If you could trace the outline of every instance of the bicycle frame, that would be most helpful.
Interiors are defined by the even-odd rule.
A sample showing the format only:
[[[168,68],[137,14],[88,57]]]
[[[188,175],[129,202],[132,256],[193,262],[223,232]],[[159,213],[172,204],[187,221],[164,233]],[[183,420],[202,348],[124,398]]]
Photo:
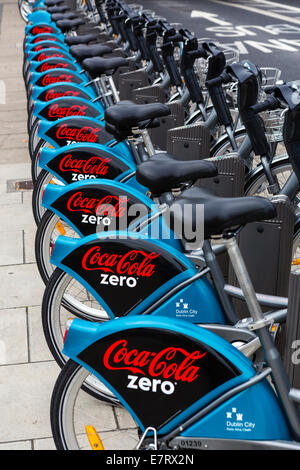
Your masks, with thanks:
[[[299,415],[294,405],[288,398],[289,389],[287,379],[281,361],[267,329],[267,317],[263,316],[255,299],[255,295],[234,237],[224,241],[250,310],[252,320],[251,325],[258,335],[263,346],[268,367],[261,372],[256,372],[250,362],[241,364],[246,358],[228,343],[208,331],[192,326],[183,321],[173,320],[171,328],[164,317],[149,317],[123,318],[117,325],[110,322],[103,325],[93,325],[81,320],[74,320],[68,330],[63,352],[96,376],[117,396],[145,433],[146,443],[153,442],[153,431],[157,434],[158,446],[189,448],[241,448],[299,449]],[[167,338],[171,334],[173,351],[186,351],[181,342],[187,338],[200,341],[201,346],[222,354],[241,373],[230,379],[215,396],[206,395],[207,402],[195,402],[187,415],[186,402],[182,397],[176,401],[176,387],[172,379],[172,374],[163,376],[163,372],[168,370],[168,360],[156,376],[169,381],[162,390],[153,389],[150,372],[154,370],[151,361],[149,367],[140,368],[138,362],[116,361],[120,346],[129,355],[133,349],[140,351],[139,343],[143,341],[143,351],[159,351],[164,348],[159,346],[160,340],[167,349],[170,343]],[[151,410],[155,417],[150,417],[134,404],[139,401],[143,402],[142,397],[146,390],[150,392],[146,396],[151,400],[163,399],[163,393],[168,394],[169,404],[174,398],[173,416],[164,423],[160,408],[153,403]],[[203,364],[197,369],[193,369],[197,361],[188,363],[192,366],[188,371],[179,367],[183,360],[176,361],[177,356],[172,355],[172,371],[185,370],[185,379],[191,384],[195,375],[188,375],[196,371],[200,374]],[[271,372],[280,401],[266,379]],[[143,386],[139,387],[139,378],[143,369],[148,380],[143,382]],[[203,349],[196,348],[194,343],[192,350],[197,350],[203,361]],[[240,412],[240,419],[233,417],[234,409]],[[210,377],[215,374],[215,367],[210,367]],[[147,339],[148,335],[157,338],[152,342]],[[190,398],[192,393],[192,388],[187,394]],[[158,357],[166,358],[161,352]],[[131,364],[135,364],[135,372],[132,368]],[[177,334],[178,342],[173,340]],[[180,376],[176,374],[177,384]],[[133,331],[136,344],[132,339]]]

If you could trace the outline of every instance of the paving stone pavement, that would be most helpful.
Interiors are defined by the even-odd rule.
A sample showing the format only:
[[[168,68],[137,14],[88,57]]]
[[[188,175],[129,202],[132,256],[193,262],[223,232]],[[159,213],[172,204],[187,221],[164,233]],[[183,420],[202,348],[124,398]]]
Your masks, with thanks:
[[[28,140],[26,129],[27,116],[25,91],[22,77],[24,22],[20,18],[16,0],[2,0],[2,18],[0,32],[0,83],[6,86],[6,104],[0,103],[0,289],[0,450],[55,450],[51,432],[49,407],[52,390],[60,368],[53,359],[44,340],[40,317],[40,308],[44,287],[35,264],[34,251],[34,238],[36,229],[31,209],[31,193],[27,191],[8,192],[7,184],[8,180],[17,180],[30,179],[30,162],[27,148]],[[98,410],[101,414],[105,439],[109,442],[111,429],[117,427],[123,431],[132,425],[122,410],[97,403]]]

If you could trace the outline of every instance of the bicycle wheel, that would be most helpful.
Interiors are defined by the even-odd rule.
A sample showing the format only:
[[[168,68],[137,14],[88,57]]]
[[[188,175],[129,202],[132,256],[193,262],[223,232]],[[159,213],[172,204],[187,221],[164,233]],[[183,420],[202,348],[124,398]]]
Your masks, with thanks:
[[[27,129],[28,135],[31,132],[32,128],[35,123],[35,121],[39,121],[39,120],[33,113],[33,109],[31,108],[32,109],[28,112],[27,125]]]
[[[300,220],[295,224],[294,229],[293,247],[292,256],[292,271],[298,270],[300,266]]]
[[[62,182],[55,177],[50,173],[45,170],[41,170],[36,181],[35,182],[33,191],[32,196],[32,208],[34,219],[38,226],[43,216],[46,211],[46,208],[42,206],[42,202],[43,194],[45,188],[47,184],[51,184],[62,185]]]
[[[211,130],[211,145],[214,146],[218,143],[224,133],[224,126],[221,125],[217,123],[215,127]],[[203,123],[203,118],[201,112],[197,109],[186,121],[186,125],[190,125],[198,123]],[[234,109],[231,109],[232,118],[234,123],[238,117],[238,111]],[[206,109],[207,116],[209,116],[212,111],[215,108],[211,105],[209,105]],[[238,120],[238,130],[241,126],[241,124]],[[227,138],[227,135],[224,135],[224,138]]]
[[[42,310],[41,308],[43,329],[48,346],[55,359],[60,366],[64,365],[66,361],[62,353],[63,343],[66,321],[71,318],[75,317],[90,321],[101,322],[109,320],[109,316],[93,296],[77,281],[71,276],[60,269],[56,268],[50,278],[45,290],[42,302]]]
[[[40,140],[40,139],[37,134],[38,130],[39,122],[40,122],[36,117],[32,125],[29,130],[28,135],[29,133],[28,146],[30,157],[32,159],[35,152],[36,147],[38,144]]]
[[[211,149],[210,153],[210,157],[212,158],[219,157],[225,154],[234,152],[230,141],[227,135],[224,135]],[[245,129],[240,129],[236,131],[235,130],[234,134],[237,145],[239,147],[243,141],[247,136],[247,133]],[[250,154],[253,156],[254,158],[254,154]]]
[[[73,278],[61,270],[56,268],[45,290],[42,303],[42,324],[45,338],[50,351],[60,367],[64,366],[68,359],[62,352],[63,346],[63,339],[67,320],[77,318],[93,321],[102,322],[108,320],[109,317],[99,304],[89,293],[89,299],[84,299],[86,292]],[[89,375],[85,381],[85,390],[91,395],[101,400],[112,404],[119,405],[118,399],[108,390],[106,386],[93,376]],[[77,308],[81,305],[81,311]]]
[[[268,191],[268,187],[269,185],[264,171],[262,166],[259,166],[254,172],[250,173],[246,181],[245,186],[245,190],[244,195],[249,196],[258,195],[264,197],[273,197]],[[280,157],[276,157],[271,164],[271,169],[273,174],[277,179],[280,188],[282,188],[291,174],[293,170],[292,166],[287,155]],[[296,206],[300,203],[300,195],[299,193],[294,202]]]
[[[102,404],[88,395],[82,390],[82,386],[85,382],[89,373],[88,371],[73,361],[69,360],[58,377],[52,394],[50,410],[50,414],[52,433],[57,450],[92,450],[85,428],[86,425],[93,426],[101,438],[105,450],[133,450],[139,441],[139,435],[141,431],[130,415],[124,408],[120,408],[117,415],[111,407]]]
[[[19,4],[19,10],[21,18],[27,23],[28,21],[28,16],[32,11],[32,10],[28,4],[24,1]]]
[[[39,158],[39,154],[43,147],[53,148],[50,144],[42,139],[40,139],[38,143],[32,156],[31,169],[31,174],[34,185],[41,171],[41,169],[38,164]]]
[[[57,215],[49,210],[47,210],[44,214],[38,226],[35,239],[35,253],[36,261],[42,280],[46,285],[55,268],[55,266],[50,262],[51,252],[56,239],[60,235],[61,235],[73,238],[79,238],[79,235],[62,219]]]

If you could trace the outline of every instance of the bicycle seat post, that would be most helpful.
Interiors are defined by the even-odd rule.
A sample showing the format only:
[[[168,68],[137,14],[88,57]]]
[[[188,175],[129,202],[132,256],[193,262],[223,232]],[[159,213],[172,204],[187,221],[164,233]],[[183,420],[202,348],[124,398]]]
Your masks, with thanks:
[[[149,133],[147,129],[144,129],[139,131],[143,140],[148,153],[149,157],[153,156],[156,153],[151,139]]]
[[[227,251],[238,281],[241,288],[245,297],[246,302],[252,319],[256,322],[262,321],[264,317],[260,306],[257,300],[254,288],[247,269],[245,265],[244,260],[241,253],[235,236],[224,237],[224,244],[226,245]]]

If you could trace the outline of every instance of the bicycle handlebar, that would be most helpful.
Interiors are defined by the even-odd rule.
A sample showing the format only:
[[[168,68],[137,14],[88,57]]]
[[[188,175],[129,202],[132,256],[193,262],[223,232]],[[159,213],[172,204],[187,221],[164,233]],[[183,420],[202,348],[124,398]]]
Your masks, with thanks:
[[[217,77],[206,81],[206,84],[207,88],[211,88],[223,84],[229,83],[233,81],[231,76],[227,73],[225,72],[223,72]]]
[[[250,108],[254,113],[258,114],[264,111],[270,110],[274,110],[280,107],[280,103],[278,99],[271,95],[266,99],[266,100],[260,103],[258,103],[254,105]]]

